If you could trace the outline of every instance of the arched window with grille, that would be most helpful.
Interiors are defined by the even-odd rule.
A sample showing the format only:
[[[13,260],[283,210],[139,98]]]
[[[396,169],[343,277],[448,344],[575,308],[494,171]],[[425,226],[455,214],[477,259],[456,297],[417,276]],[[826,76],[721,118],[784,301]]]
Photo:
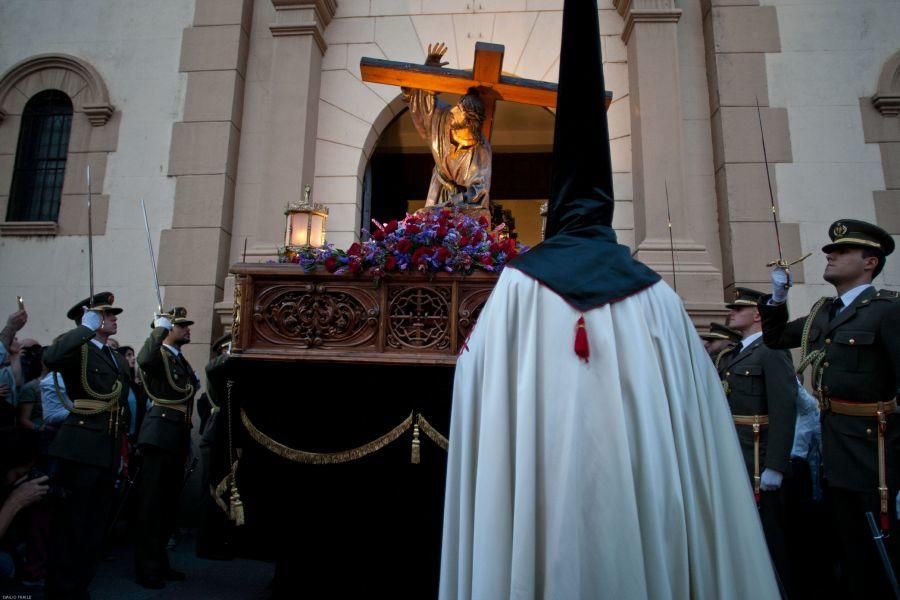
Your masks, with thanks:
[[[73,110],[72,102],[65,93],[55,90],[46,90],[35,95],[26,104],[22,116],[6,219],[10,221],[56,221],[58,216],[71,130]]]

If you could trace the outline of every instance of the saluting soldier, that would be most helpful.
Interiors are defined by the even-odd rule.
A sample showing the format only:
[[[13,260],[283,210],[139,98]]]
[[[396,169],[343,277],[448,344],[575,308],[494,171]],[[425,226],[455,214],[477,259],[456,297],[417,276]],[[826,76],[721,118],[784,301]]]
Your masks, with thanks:
[[[791,278],[785,268],[776,267],[772,272],[773,294],[760,301],[765,343],[774,348],[801,348],[801,368],[812,367],[812,384],[822,408],[822,437],[824,476],[827,484],[826,494],[833,531],[840,548],[840,561],[850,596],[861,598],[887,597],[891,593],[864,515],[868,511],[879,517],[882,529],[897,531],[894,498],[899,486],[900,417],[896,413],[898,389],[900,385],[900,299],[895,291],[876,290],[871,281],[880,273],[895,244],[890,235],[879,227],[863,221],[843,219],[832,224],[829,230],[831,242],[822,248],[828,259],[823,278],[835,287],[837,296],[821,298],[805,317],[789,322],[786,301]],[[886,541],[891,558],[897,565],[894,535]]]
[[[791,596],[791,570],[786,538],[787,529],[783,480],[789,474],[796,419],[798,386],[790,355],[787,350],[774,350],[763,344],[761,318],[756,304],[764,293],[752,289],[737,287],[734,302],[726,305],[729,310],[728,325],[741,334],[741,342],[720,361],[719,369],[747,467],[760,510],[760,516],[769,550],[782,584]]]
[[[66,495],[59,502],[54,523],[47,591],[48,598],[85,598],[102,550],[108,517],[114,496],[114,477],[120,463],[130,416],[128,412],[128,367],[123,358],[107,345],[108,338],[117,332],[117,317],[123,310],[113,306],[114,296],[109,292],[103,292],[79,302],[67,314],[78,326],[57,338],[44,352],[43,361],[50,370],[60,374],[72,404],[69,415],[62,424],[49,449],[49,454],[59,460],[55,479]],[[60,386],[54,374],[54,385]]]
[[[734,348],[736,344],[740,343],[743,335],[731,328],[719,323],[711,322],[708,331],[700,334],[704,347],[718,369],[724,355]]]
[[[183,307],[175,307],[168,313],[156,316],[153,330],[138,354],[137,363],[145,389],[151,402],[151,406],[145,417],[138,439],[138,445],[142,458],[142,472],[137,491],[138,500],[135,557],[137,583],[152,589],[162,589],[168,581],[185,580],[185,574],[170,567],[166,544],[175,526],[177,509],[187,454],[190,447],[190,434],[194,397],[199,385],[194,371],[184,356],[181,348],[190,341],[190,327],[192,323]]]

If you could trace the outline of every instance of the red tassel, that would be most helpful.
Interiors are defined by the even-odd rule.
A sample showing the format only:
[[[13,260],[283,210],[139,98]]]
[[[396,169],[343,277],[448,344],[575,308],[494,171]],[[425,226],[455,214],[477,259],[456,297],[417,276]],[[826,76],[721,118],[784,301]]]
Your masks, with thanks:
[[[589,361],[590,352],[585,325],[585,321],[582,315],[577,322],[576,327],[574,350],[577,356],[586,362]]]
[[[880,516],[880,523],[882,532],[886,534],[890,531],[890,522],[888,514],[882,513]]]

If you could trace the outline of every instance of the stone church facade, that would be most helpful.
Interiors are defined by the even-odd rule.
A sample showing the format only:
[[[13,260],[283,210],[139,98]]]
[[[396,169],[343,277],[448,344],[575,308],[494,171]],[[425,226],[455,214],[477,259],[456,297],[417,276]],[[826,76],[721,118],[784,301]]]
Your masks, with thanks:
[[[429,42],[447,42],[449,67],[470,69],[478,40],[505,45],[504,73],[551,82],[557,78],[562,0],[162,0],[155,2],[84,0],[0,0],[0,310],[13,310],[16,295],[23,295],[32,319],[24,333],[45,343],[65,327],[65,309],[88,293],[84,166],[92,165],[96,288],[113,290],[124,309],[117,338],[132,345],[141,343],[156,303],[139,199],[146,201],[166,305],[185,305],[196,322],[189,357],[203,365],[209,344],[228,324],[233,286],[227,270],[233,262],[271,260],[284,237],[284,205],[299,199],[304,185],[312,185],[314,200],[329,207],[327,240],[342,248],[357,240],[366,209],[365,174],[376,149],[405,108],[397,88],[361,82],[359,66],[361,56],[421,63]],[[831,289],[821,279],[827,225],[841,217],[868,219],[900,237],[900,2],[880,0],[599,0],[606,82],[614,96],[609,111],[619,241],[673,282],[666,195],[673,225],[676,287],[698,324],[721,317],[723,300],[736,284],[767,288],[766,262],[777,257],[757,110],[759,104],[785,258],[814,254],[796,273],[793,307],[799,312]],[[26,110],[55,91],[69,99],[71,124],[52,217],[36,221],[10,199],[15,171],[21,167]],[[528,148],[527,124],[514,120],[494,138],[514,151]],[[900,287],[900,260],[893,256],[876,285]]]

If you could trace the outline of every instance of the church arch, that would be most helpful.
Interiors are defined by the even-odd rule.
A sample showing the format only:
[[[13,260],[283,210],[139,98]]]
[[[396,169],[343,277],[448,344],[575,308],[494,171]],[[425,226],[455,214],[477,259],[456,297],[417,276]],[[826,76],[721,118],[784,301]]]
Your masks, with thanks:
[[[361,82],[358,63],[363,56],[409,62],[422,62],[429,41],[446,41],[450,47],[448,68],[471,68],[475,43],[481,41],[505,44],[504,74],[555,82],[558,76],[559,41],[561,36],[561,11],[479,12],[473,20],[464,15],[425,15],[391,16],[370,15],[371,29],[363,27],[365,18],[357,16],[345,23],[339,13],[327,30],[328,49],[323,59],[317,134],[314,194],[316,201],[329,206],[328,240],[338,246],[346,246],[358,239],[360,224],[363,220],[365,172],[378,141],[387,126],[406,108],[396,87]],[[607,86],[615,96],[610,110],[610,135],[613,154],[617,200],[625,201],[617,212],[617,229],[621,228],[623,242],[632,243],[630,120],[626,51],[620,35],[625,21],[615,10],[602,10],[600,26],[604,42],[604,57]]]

